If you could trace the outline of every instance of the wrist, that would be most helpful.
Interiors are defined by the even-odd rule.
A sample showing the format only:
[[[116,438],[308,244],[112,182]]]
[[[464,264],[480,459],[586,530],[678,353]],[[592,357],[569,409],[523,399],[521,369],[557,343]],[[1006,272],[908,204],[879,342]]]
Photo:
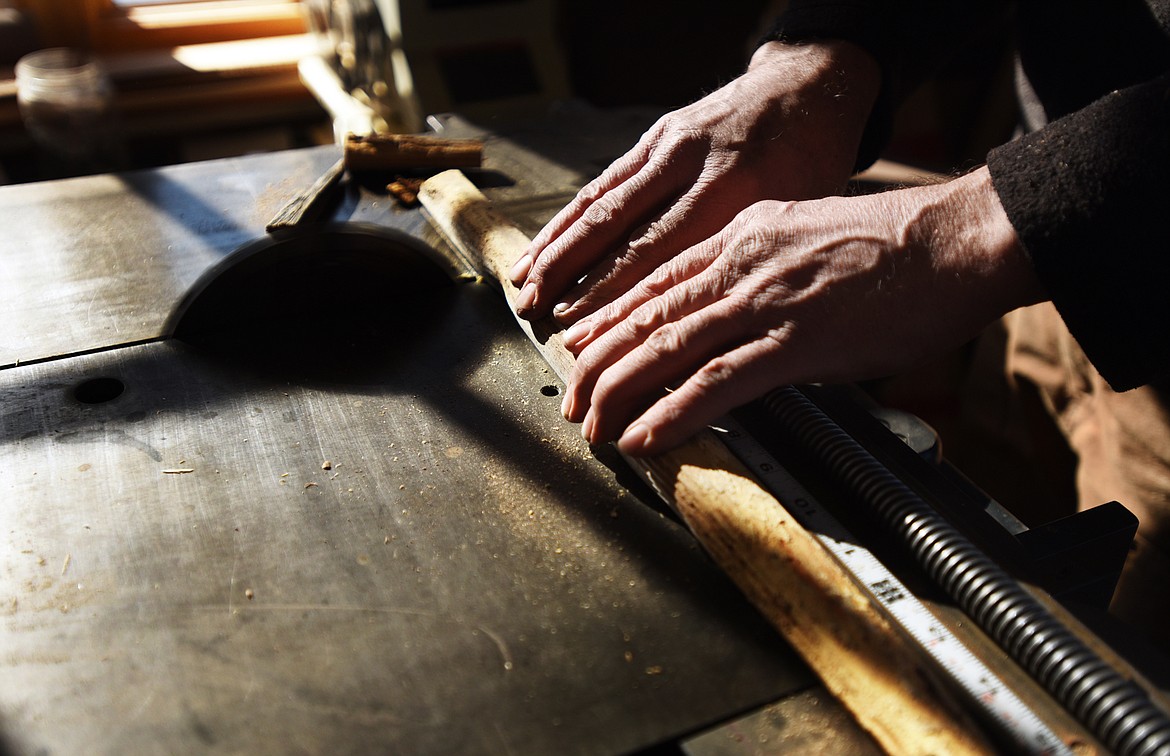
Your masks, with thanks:
[[[749,62],[747,71],[773,77],[786,88],[793,89],[793,84],[809,98],[836,104],[838,113],[864,125],[881,89],[881,71],[875,58],[858,45],[841,40],[816,40],[798,43],[774,41],[767,42],[756,49]]]
[[[852,43],[839,40],[816,40],[798,43],[774,41],[764,43],[753,54],[743,78],[744,82],[756,96],[767,102],[776,124],[776,134],[784,133],[804,142],[806,153],[836,167],[835,172],[846,178],[853,173],[862,137],[881,88],[881,73],[876,60],[864,49]]]
[[[910,236],[916,240],[915,244],[929,249],[938,270],[957,272],[956,282],[983,287],[983,302],[997,315],[1044,300],[1046,295],[1025,250],[994,189],[988,169],[984,166],[952,181],[921,189],[930,197],[911,220]]]

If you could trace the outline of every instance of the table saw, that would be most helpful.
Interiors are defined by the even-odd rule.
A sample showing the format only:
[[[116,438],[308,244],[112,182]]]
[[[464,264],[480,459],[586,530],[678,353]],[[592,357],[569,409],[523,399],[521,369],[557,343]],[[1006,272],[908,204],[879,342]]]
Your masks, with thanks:
[[[704,551],[681,521],[612,449],[588,447],[559,414],[561,382],[520,331],[499,294],[441,238],[418,209],[400,207],[377,181],[349,180],[319,226],[334,254],[286,244],[287,265],[264,266],[216,290],[214,339],[183,338],[176,321],[224,270],[281,239],[264,234],[265,222],[338,159],[337,147],[324,147],[0,189],[0,278],[6,285],[0,304],[0,544],[0,753],[227,752],[556,753],[612,754],[667,747],[697,754],[875,749],[816,683],[816,677]],[[625,150],[654,118],[642,112],[602,113],[569,105],[534,123],[487,129],[450,115],[431,119],[437,130],[485,139],[485,162],[475,180],[497,209],[531,235],[589,179]]]

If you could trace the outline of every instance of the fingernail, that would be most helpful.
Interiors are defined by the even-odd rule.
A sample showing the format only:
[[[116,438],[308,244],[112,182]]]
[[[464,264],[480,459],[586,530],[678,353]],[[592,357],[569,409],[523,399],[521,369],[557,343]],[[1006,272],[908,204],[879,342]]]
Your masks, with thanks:
[[[591,324],[586,320],[582,320],[575,323],[563,332],[562,340],[566,348],[573,350],[588,336],[591,330]]]
[[[529,274],[533,261],[531,254],[523,254],[513,265],[508,274],[511,281],[516,284],[522,281]]]
[[[515,303],[515,308],[517,312],[524,312],[531,309],[536,299],[536,287],[535,283],[529,282],[522,288],[517,297]]]
[[[560,409],[562,416],[569,420],[572,401],[572,395],[567,388],[563,397]]]
[[[581,434],[585,441],[592,444],[592,435],[594,424],[594,415],[591,409],[586,415],[582,423],[581,430]]]
[[[618,441],[618,445],[621,451],[628,453],[636,453],[644,449],[649,440],[650,434],[649,427],[644,424],[638,423],[627,428]]]
[[[552,311],[554,315],[559,316],[564,314],[572,305],[568,302],[560,302],[553,307]]]

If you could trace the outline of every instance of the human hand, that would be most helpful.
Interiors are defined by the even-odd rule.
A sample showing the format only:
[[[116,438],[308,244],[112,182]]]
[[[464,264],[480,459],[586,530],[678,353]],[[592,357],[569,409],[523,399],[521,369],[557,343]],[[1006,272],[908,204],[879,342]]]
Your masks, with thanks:
[[[848,43],[828,42],[803,45],[768,43],[758,50],[747,73],[699,102],[665,116],[626,154],[589,185],[543,229],[513,268],[510,278],[520,288],[516,310],[522,317],[539,318],[553,311],[559,321],[570,324],[620,295],[664,261],[714,234],[746,206],[762,199],[802,199],[839,192],[852,172],[862,132],[878,87],[877,66],[868,54]]]
[[[659,453],[679,443],[727,411],[780,385],[815,381],[836,382],[888,375],[960,344],[1003,313],[1043,297],[984,168],[945,184],[850,198],[835,197],[803,202],[762,201],[741,212],[724,230],[686,250],[645,277],[620,298],[573,325],[563,334],[566,346],[579,355],[561,409],[568,419],[582,423],[582,435],[593,444],[620,438],[619,448],[632,455]]]

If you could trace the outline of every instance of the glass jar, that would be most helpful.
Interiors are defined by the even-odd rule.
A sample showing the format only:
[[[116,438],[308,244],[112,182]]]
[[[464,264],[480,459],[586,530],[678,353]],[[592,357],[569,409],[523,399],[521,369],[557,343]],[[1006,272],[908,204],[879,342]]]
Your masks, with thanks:
[[[65,48],[51,48],[28,54],[18,61],[15,68],[18,108],[26,128],[31,136],[49,155],[63,163],[70,172],[90,172],[115,169],[120,166],[122,153],[120,137],[114,115],[112,82],[98,61],[82,51]]]

